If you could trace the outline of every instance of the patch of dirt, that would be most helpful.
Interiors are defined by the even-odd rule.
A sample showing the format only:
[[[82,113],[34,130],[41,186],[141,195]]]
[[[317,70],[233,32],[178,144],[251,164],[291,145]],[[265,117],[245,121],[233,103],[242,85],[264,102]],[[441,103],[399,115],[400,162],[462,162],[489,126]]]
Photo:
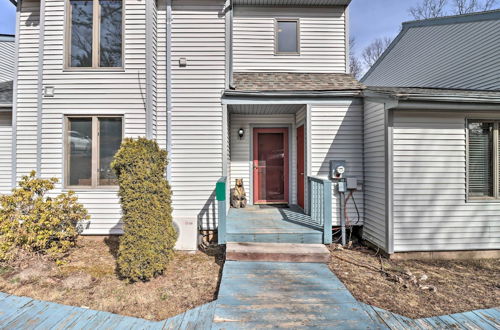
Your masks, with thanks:
[[[101,240],[81,238],[77,246],[64,261],[64,264],[58,266],[51,261],[35,258],[23,261],[22,265],[13,265],[0,264],[0,291],[68,305],[79,306],[153,320],[162,320],[216,299],[225,252],[219,247],[207,247],[204,252],[189,253],[177,252],[164,274],[150,281],[130,284],[118,278],[115,272],[115,258],[118,245],[117,241],[112,239]]]
[[[339,278],[359,301],[412,318],[421,318],[468,311],[477,309],[498,307],[500,300],[500,259],[491,259],[459,261],[441,260],[408,260],[402,261],[390,260],[379,255],[374,251],[362,246],[356,246],[349,249],[338,250],[335,245],[330,245],[331,259],[329,267]]]

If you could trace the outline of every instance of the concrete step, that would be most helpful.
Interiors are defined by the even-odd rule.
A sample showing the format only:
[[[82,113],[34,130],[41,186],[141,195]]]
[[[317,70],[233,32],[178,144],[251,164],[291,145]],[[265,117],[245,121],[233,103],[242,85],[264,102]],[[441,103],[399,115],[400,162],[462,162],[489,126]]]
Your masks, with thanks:
[[[307,244],[285,243],[227,243],[226,248],[226,260],[239,261],[256,261],[293,262],[316,263],[328,263],[331,254],[324,244]]]

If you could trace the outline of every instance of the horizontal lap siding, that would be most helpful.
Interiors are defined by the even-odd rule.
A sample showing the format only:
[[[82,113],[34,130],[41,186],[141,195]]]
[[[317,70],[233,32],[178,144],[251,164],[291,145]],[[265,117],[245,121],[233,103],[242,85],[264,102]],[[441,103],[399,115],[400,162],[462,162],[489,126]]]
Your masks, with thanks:
[[[55,86],[55,97],[43,99],[42,132],[42,177],[55,177],[63,182],[64,164],[63,130],[64,115],[104,115],[111,114],[124,116],[125,137],[145,136],[145,108],[144,104],[145,90],[145,7],[143,2],[135,0],[125,2],[125,52],[124,56],[125,68],[124,72],[78,72],[64,71],[64,0],[46,1],[43,84],[47,86]],[[37,97],[36,80],[32,77],[36,75],[38,54],[38,34],[34,26],[21,22],[21,34],[20,57],[27,57],[20,61],[19,77],[18,126],[18,176],[36,167],[36,101]],[[90,223],[83,233],[100,235],[122,233],[120,206],[116,191],[107,189],[103,190],[77,189],[77,195],[88,210],[91,217]],[[21,16],[29,17],[32,13],[25,7]],[[35,6],[28,2],[23,2],[23,6]],[[62,185],[58,184],[56,193],[61,191]]]
[[[358,101],[340,102],[338,104],[320,105],[312,105],[311,108],[311,174],[314,176],[328,177],[329,165],[329,160],[345,160],[347,168],[346,176],[352,176],[357,178],[359,183],[363,181],[363,105]],[[333,184],[333,189],[332,196],[333,202],[332,209],[334,225],[340,225],[338,195]],[[354,194],[360,213],[359,225],[363,224],[363,191],[359,191]],[[353,224],[357,221],[357,214],[351,199],[348,206],[348,214]]]
[[[231,176],[229,182],[230,186],[233,187],[237,178],[242,178],[244,182],[244,188],[253,203],[253,190],[251,178],[252,178],[251,172],[253,156],[251,152],[252,131],[250,127],[274,127],[273,124],[277,127],[286,125],[290,125],[289,138],[290,165],[289,170],[289,186],[291,187],[290,202],[296,204],[296,153],[295,130],[295,117],[293,114],[273,115],[236,115],[231,115],[230,130],[231,156],[230,164],[231,172]],[[240,139],[237,132],[240,128],[244,129],[245,135]]]
[[[0,194],[6,194],[11,191],[12,161],[12,126],[9,125],[3,122],[3,114],[4,113],[0,112]]]
[[[344,7],[289,8],[285,7],[242,7],[236,6],[234,17],[234,35],[233,39],[234,65],[234,72],[262,71],[279,72],[345,72],[345,24]],[[275,17],[300,18],[300,55],[275,55]]]
[[[172,156],[172,178],[174,218],[181,227],[181,236],[178,242],[186,249],[196,249],[196,231],[199,225],[205,228],[216,228],[216,217],[215,184],[222,175],[222,149],[223,145],[222,124],[222,107],[220,98],[225,82],[225,19],[220,14],[224,6],[224,1],[195,0],[179,1],[173,0],[172,40]],[[182,56],[187,59],[187,67],[179,67],[179,60]]]
[[[37,124],[37,81],[39,38],[39,16],[40,1],[23,1],[20,17],[20,28],[18,60],[17,95],[13,100],[17,100],[17,131],[16,135],[17,140],[16,144],[17,148],[17,174],[16,181],[36,168]]]
[[[12,41],[0,41],[0,83],[3,82],[12,81],[14,76],[15,60],[15,45],[14,38],[12,38]]]
[[[412,251],[487,249],[500,249],[500,203],[475,203],[466,201],[466,116],[478,118],[500,118],[499,114],[457,113],[425,113],[413,112],[396,112],[394,118],[394,226],[395,252]]]
[[[386,229],[387,224],[386,215],[386,198],[385,194],[386,186],[386,155],[385,116],[386,116],[384,104],[370,101],[364,101],[364,182],[365,212],[363,232],[363,238],[378,246],[385,250],[387,248]]]

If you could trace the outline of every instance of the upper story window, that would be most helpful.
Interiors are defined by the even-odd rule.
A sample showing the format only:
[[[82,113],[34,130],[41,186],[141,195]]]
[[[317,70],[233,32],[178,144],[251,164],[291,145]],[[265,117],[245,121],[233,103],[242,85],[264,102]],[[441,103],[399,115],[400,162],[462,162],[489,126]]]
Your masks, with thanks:
[[[468,121],[468,197],[471,199],[500,199],[500,144],[499,133],[500,121],[478,120]]]
[[[69,0],[69,33],[68,62],[67,66],[73,68],[118,68],[123,67],[123,15],[122,0]]]
[[[300,25],[299,19],[276,19],[275,28],[275,54],[300,54]]]

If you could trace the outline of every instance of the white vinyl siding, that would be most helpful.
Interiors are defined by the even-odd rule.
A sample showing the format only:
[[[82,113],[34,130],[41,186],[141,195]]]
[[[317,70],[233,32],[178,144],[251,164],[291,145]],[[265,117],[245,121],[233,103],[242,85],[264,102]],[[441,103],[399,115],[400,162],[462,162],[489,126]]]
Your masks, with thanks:
[[[363,232],[363,238],[385,250],[387,249],[387,238],[386,233],[387,219],[386,207],[387,203],[386,198],[386,156],[387,152],[386,147],[386,115],[384,103],[365,100],[364,105],[364,182],[365,212]]]
[[[222,156],[223,136],[222,131],[223,109],[220,98],[225,85],[225,18],[220,15],[224,7],[224,1],[200,0],[173,0],[172,41],[172,138],[173,142],[171,160],[174,218],[181,228],[179,243],[183,249],[196,249],[197,226],[216,227],[216,218],[215,184],[222,175]],[[187,59],[187,67],[179,67],[179,60],[182,56]]]
[[[11,185],[12,165],[12,123],[11,119],[12,111],[4,111],[5,109],[0,109],[0,194],[6,194],[10,192],[12,187]]]
[[[244,7],[236,6],[234,14],[233,48],[234,64],[234,72],[241,72],[263,71],[272,72],[345,72],[345,52],[346,48],[345,41],[345,22],[344,7],[311,7],[307,8],[279,7]],[[287,55],[275,55],[275,18],[296,18],[300,20],[300,55],[295,54]]]
[[[15,57],[15,46],[14,37],[10,38],[11,37],[4,37],[0,36],[0,83],[3,82],[11,81],[14,79]],[[9,41],[6,39],[12,39]]]
[[[118,72],[96,71],[65,71],[63,66],[64,46],[65,5],[63,0],[46,1],[46,14],[44,46],[43,79],[44,86],[54,86],[55,96],[43,98],[41,166],[41,177],[57,177],[60,181],[55,192],[60,192],[64,172],[63,147],[64,115],[124,115],[124,137],[145,136],[145,107],[144,102],[146,81],[145,76],[146,65],[145,58],[145,5],[143,1],[135,0],[125,1],[125,32],[124,37],[125,47],[124,62],[125,70]],[[17,171],[18,178],[36,168],[37,92],[37,80],[33,78],[37,73],[39,40],[38,25],[27,22],[38,19],[38,2],[23,1],[19,57],[19,64],[17,130]],[[116,189],[106,189],[78,189],[77,194],[80,200],[88,210],[91,217],[90,223],[83,233],[93,235],[117,234],[122,233],[120,204]]]
[[[231,174],[229,182],[230,187],[234,187],[235,179],[242,178],[244,182],[244,186],[249,202],[253,203],[252,160],[253,160],[252,145],[253,134],[252,133],[252,128],[267,127],[287,127],[289,130],[289,183],[290,193],[289,195],[291,204],[296,204],[296,137],[295,114],[267,115],[242,115],[232,114],[230,124],[230,139],[231,151],[230,170]],[[238,135],[238,131],[241,127],[245,131],[244,136],[240,139]]]
[[[485,249],[500,249],[500,201],[484,202],[467,201],[466,190],[466,122],[467,118],[484,119],[500,119],[499,115],[495,113],[436,112],[396,111],[394,117],[394,252],[415,251],[462,250]]]
[[[341,101],[327,105],[311,105],[311,131],[308,135],[311,139],[310,145],[311,165],[310,175],[328,178],[329,166],[329,160],[346,160],[346,176],[356,177],[361,184],[363,180],[363,104],[358,100],[351,101]],[[335,185],[332,185],[333,189],[332,196],[333,201],[332,208],[332,215],[333,225],[339,225],[340,221],[338,211],[339,207],[338,196]],[[358,191],[353,193],[360,212],[360,219],[358,225],[363,224],[363,191]],[[357,214],[351,199],[348,206],[348,214],[353,224],[357,221]]]
[[[17,95],[14,95],[14,102],[17,102],[17,130],[16,151],[17,155],[16,182],[20,180],[22,176],[27,174],[36,169],[37,137],[37,80],[38,60],[39,38],[39,10],[40,2],[28,0],[22,2],[22,9],[19,23],[20,27],[18,59]],[[61,44],[62,38],[54,42]],[[62,153],[58,160],[62,161]],[[58,172],[60,177],[63,172]],[[63,15],[58,19],[62,20]]]

